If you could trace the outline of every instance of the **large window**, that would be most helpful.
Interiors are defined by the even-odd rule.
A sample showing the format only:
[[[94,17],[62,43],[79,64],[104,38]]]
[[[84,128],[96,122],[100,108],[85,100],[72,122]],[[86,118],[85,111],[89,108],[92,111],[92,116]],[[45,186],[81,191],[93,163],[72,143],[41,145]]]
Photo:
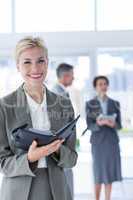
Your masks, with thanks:
[[[133,11],[132,13],[133,1],[131,0],[27,0],[0,0],[0,33],[4,33],[15,32],[19,33],[36,32],[47,32],[70,31],[99,31],[122,30],[133,30]]]
[[[110,91],[109,89],[110,96],[120,101],[122,113],[123,129],[124,132],[129,132],[133,130],[133,80],[133,50],[103,50],[99,52],[98,59],[98,74],[106,75],[109,78],[110,82]]]
[[[19,1],[21,0],[16,0],[16,20],[16,32],[36,32],[57,31],[82,31],[93,30],[94,26],[94,1],[90,0],[54,0],[30,0],[26,1],[28,0]]]
[[[11,28],[12,30],[11,25],[11,0],[0,0],[0,33],[7,33],[11,32]]]
[[[132,12],[133,5],[133,1],[131,0],[97,0],[97,20],[98,30],[129,30],[133,29],[133,10]]]
[[[1,73],[0,80],[0,97],[2,97],[10,93],[18,87],[19,87],[19,86],[22,82],[22,80],[20,74],[18,72],[16,67],[15,66],[15,62],[14,64],[13,60],[8,57],[0,57],[0,75]],[[13,74],[12,76],[10,75]]]

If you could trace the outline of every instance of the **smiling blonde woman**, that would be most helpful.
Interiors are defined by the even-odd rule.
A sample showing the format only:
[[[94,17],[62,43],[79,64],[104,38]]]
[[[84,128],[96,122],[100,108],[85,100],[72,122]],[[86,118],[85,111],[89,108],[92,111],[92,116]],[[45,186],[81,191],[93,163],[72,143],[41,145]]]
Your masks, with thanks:
[[[72,198],[64,174],[64,168],[71,168],[76,165],[77,158],[77,154],[75,150],[75,145],[76,135],[74,130],[70,138],[65,141],[61,140],[57,140],[47,146],[38,147],[36,141],[33,142],[27,152],[17,148],[12,136],[12,130],[26,123],[31,127],[41,130],[46,130],[51,129],[52,131],[56,131],[69,122],[74,118],[74,112],[70,100],[66,99],[55,94],[48,90],[44,84],[44,81],[47,74],[48,66],[48,51],[42,39],[38,38],[28,37],[19,41],[16,47],[16,66],[22,77],[24,82],[17,90],[0,100],[0,169],[4,176],[1,188],[0,195],[0,200],[60,200],[71,200]]]

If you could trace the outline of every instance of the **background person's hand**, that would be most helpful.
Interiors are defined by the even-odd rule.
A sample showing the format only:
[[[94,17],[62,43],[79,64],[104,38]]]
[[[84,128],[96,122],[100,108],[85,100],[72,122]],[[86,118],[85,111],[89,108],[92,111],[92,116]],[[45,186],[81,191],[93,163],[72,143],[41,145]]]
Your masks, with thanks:
[[[96,123],[100,126],[102,126],[106,125],[106,120],[101,119],[97,119]]]
[[[37,142],[35,141],[34,140],[29,148],[27,156],[29,162],[34,162],[39,160],[43,157],[47,156],[55,152],[58,152],[61,145],[64,141],[65,140],[57,140],[45,146],[39,147],[37,147]]]
[[[115,121],[107,119],[99,119],[98,118],[97,123],[99,126],[104,126],[104,125],[108,126],[112,128],[114,128],[116,124]]]
[[[112,128],[114,128],[116,125],[115,121],[111,120],[107,120],[106,125]]]

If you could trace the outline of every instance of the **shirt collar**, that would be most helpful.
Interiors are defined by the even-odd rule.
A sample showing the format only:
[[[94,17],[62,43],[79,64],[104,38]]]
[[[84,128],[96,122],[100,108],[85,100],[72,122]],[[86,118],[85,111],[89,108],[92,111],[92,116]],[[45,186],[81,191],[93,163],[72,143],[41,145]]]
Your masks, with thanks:
[[[58,83],[59,86],[66,92],[67,92],[67,90],[65,86],[61,83]]]
[[[96,99],[103,103],[108,101],[108,99],[107,95],[105,99],[103,99],[99,96],[95,97],[98,98]]]
[[[43,100],[41,104],[37,103],[26,91],[24,88],[24,90],[27,100],[28,104],[30,108],[31,109],[35,111],[36,110],[39,108],[43,108],[41,109],[46,108],[47,104],[46,99],[46,90],[44,86],[45,92],[44,90]]]

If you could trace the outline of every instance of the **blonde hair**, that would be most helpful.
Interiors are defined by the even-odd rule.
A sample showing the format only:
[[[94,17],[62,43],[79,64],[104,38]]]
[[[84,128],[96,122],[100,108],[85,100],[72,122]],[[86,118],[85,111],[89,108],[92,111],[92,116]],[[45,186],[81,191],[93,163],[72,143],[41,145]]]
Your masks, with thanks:
[[[48,57],[48,50],[44,43],[43,39],[39,37],[35,37],[29,36],[30,37],[26,37],[20,40],[17,44],[15,50],[15,59],[17,63],[19,60],[19,56],[20,58],[21,53],[27,49],[33,48],[36,47],[41,48],[43,50],[46,57],[47,59]]]

